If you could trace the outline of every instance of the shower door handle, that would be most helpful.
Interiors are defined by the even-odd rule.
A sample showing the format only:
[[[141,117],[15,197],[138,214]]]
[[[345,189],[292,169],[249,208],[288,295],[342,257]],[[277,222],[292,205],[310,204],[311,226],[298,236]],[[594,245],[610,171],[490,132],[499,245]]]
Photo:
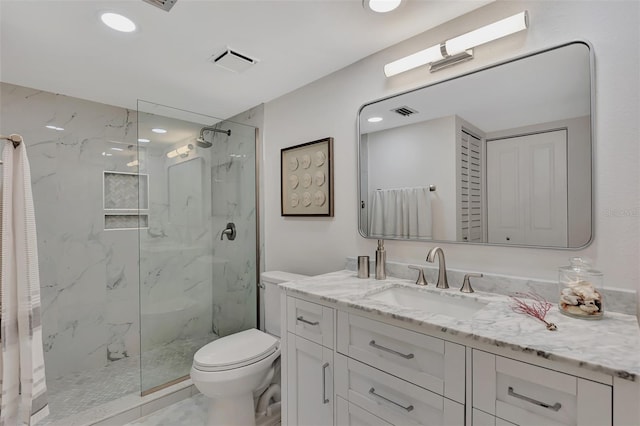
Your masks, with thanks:
[[[231,241],[235,240],[236,234],[236,228],[234,223],[230,222],[228,222],[226,227],[221,233],[221,238],[219,239],[223,240],[224,236],[227,235],[227,239]]]

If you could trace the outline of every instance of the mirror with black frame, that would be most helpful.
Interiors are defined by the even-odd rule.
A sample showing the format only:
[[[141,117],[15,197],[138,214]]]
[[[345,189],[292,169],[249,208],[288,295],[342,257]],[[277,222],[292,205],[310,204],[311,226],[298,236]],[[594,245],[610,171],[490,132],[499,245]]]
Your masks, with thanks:
[[[588,245],[592,238],[592,192],[593,52],[585,42],[573,42],[502,63],[424,87],[365,104],[359,111],[358,171],[360,204],[359,231],[366,238],[472,243],[560,248],[579,248]]]

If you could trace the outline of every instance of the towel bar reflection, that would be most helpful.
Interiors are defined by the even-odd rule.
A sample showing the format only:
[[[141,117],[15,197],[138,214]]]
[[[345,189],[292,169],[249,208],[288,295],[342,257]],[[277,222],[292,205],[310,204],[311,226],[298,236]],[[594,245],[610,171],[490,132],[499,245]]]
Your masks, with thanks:
[[[435,192],[437,190],[436,185],[428,185],[429,191],[431,192]],[[375,189],[378,191],[379,191],[383,190],[380,188]]]

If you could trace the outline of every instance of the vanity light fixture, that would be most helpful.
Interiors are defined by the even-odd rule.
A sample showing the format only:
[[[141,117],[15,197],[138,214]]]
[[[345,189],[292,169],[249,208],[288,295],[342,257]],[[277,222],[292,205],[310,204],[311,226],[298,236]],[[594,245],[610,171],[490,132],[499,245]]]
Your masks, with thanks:
[[[363,0],[363,7],[374,12],[380,13],[384,13],[389,12],[398,8],[402,0]]]
[[[377,117],[377,116],[375,117],[369,117],[367,121],[371,123],[375,123],[383,121],[383,118],[381,117]]]
[[[444,68],[473,58],[473,47],[510,35],[528,28],[528,12],[524,11],[517,14],[469,32],[390,63],[384,66],[384,72],[387,78],[420,66],[430,64],[430,71],[434,72]]]
[[[102,13],[101,18],[102,22],[109,27],[114,30],[122,32],[132,32],[136,30],[136,26],[134,22],[128,18],[122,15],[112,12]]]
[[[166,156],[169,158],[174,158],[178,156],[186,157],[189,153],[189,152],[195,148],[192,144],[188,144],[167,153]]]

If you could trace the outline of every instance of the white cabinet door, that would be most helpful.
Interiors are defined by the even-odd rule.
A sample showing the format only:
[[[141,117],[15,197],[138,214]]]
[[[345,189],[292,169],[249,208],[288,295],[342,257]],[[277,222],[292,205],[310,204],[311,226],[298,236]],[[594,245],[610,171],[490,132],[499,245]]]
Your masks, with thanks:
[[[287,340],[287,384],[288,390],[287,421],[290,426],[324,426],[333,425],[333,409],[334,405],[333,388],[333,351],[318,344],[289,333]]]
[[[491,243],[553,246],[566,247],[568,242],[567,211],[567,130],[558,130],[522,136],[487,141],[487,206],[488,238]]]

